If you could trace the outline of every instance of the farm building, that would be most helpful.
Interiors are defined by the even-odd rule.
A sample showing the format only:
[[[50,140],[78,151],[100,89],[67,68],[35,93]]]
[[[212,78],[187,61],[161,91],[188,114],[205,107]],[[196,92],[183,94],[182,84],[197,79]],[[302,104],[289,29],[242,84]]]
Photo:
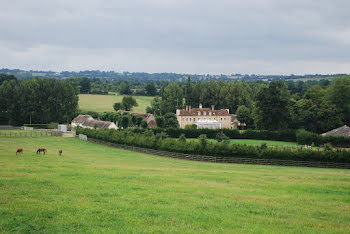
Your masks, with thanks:
[[[118,125],[112,122],[97,120],[93,119],[92,116],[88,115],[80,115],[73,119],[71,123],[72,128],[74,128],[78,127],[94,129],[94,128],[101,129],[118,129]]]
[[[156,127],[157,127],[157,126],[154,115],[153,114],[145,113],[141,113],[133,112],[122,110],[118,110],[117,112],[123,115],[125,113],[130,113],[130,114],[142,117],[142,119],[147,121],[147,124],[149,128]]]
[[[350,127],[346,125],[343,126],[336,129],[334,129],[328,132],[321,134],[323,136],[339,136],[350,137]]]

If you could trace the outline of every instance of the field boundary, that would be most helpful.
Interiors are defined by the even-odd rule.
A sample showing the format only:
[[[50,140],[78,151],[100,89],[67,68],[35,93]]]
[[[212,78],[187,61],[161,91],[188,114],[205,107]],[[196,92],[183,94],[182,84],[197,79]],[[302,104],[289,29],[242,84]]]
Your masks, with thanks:
[[[179,153],[165,151],[161,151],[152,149],[124,145],[112,143],[104,141],[91,138],[88,137],[87,141],[99,144],[137,152],[162,156],[173,158],[197,161],[223,163],[248,164],[264,165],[287,166],[304,167],[327,168],[350,169],[350,163],[321,162],[317,161],[299,161],[289,160],[267,159],[248,158],[228,157],[221,157],[201,155],[195,155]]]
[[[13,131],[9,130],[11,131],[0,131],[0,138],[9,138],[28,137],[40,137],[57,136],[62,136],[62,132],[45,130],[27,130]]]

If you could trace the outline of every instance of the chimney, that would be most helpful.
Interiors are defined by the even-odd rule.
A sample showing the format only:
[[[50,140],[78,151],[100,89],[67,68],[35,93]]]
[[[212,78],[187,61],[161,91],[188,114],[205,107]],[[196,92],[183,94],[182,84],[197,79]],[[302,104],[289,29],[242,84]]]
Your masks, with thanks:
[[[188,111],[188,105],[186,105],[186,111]]]
[[[199,108],[202,109],[202,104],[199,104]]]
[[[211,108],[212,106],[211,110],[214,111],[214,107],[216,106],[212,105]]]

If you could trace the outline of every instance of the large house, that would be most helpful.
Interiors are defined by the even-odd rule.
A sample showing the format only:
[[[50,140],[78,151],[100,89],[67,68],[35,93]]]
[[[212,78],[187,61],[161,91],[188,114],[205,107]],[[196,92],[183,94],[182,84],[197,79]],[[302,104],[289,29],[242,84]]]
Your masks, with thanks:
[[[155,118],[153,114],[145,113],[141,113],[133,112],[122,110],[118,110],[117,112],[123,115],[126,111],[126,113],[130,113],[130,114],[142,117],[142,119],[147,121],[147,125],[149,128],[156,127],[157,127],[157,124]]]
[[[177,109],[176,114],[177,118],[180,128],[184,128],[186,125],[190,125],[195,124],[199,128],[219,129],[224,128],[228,129],[232,128],[236,128],[239,124],[234,116],[229,113],[229,109],[225,109],[215,110],[213,105],[209,108],[203,108],[200,103],[199,108],[191,108],[191,106],[186,106],[186,109]]]
[[[74,128],[78,127],[94,129],[94,128],[101,129],[118,129],[118,126],[114,123],[113,122],[97,120],[93,119],[93,117],[89,115],[79,115],[74,119],[73,119],[71,123],[71,127]]]

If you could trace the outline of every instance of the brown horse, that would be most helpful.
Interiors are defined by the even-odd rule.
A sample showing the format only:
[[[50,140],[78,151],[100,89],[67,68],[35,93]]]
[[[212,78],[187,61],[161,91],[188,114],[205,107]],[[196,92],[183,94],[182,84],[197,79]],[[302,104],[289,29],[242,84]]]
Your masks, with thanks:
[[[23,153],[23,149],[22,148],[18,148],[20,149],[17,149],[16,154],[17,156],[17,153]]]
[[[61,156],[61,155],[63,151],[60,149],[58,152],[60,156]]]
[[[37,155],[39,153],[40,155],[42,151],[43,152],[45,156],[46,151],[47,152],[45,148],[39,148],[36,153]]]

